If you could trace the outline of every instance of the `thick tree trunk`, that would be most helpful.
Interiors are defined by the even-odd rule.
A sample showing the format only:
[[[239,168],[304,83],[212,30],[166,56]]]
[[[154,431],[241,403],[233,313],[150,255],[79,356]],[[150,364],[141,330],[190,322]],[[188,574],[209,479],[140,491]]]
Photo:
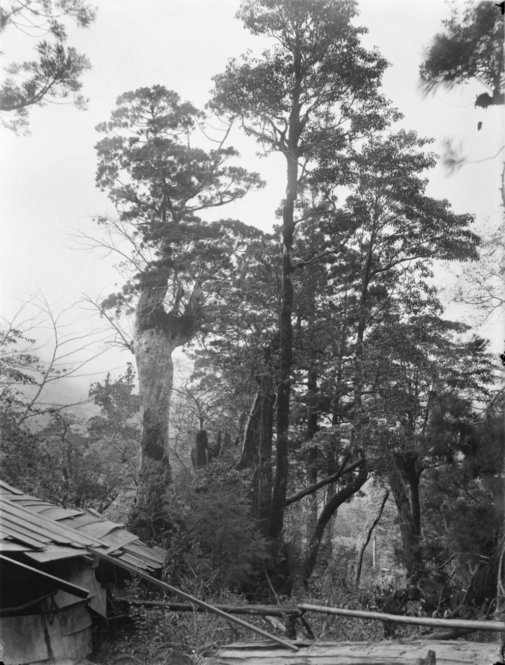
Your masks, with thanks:
[[[139,392],[142,410],[142,427],[139,481],[137,497],[137,508],[145,520],[149,514],[159,514],[163,495],[170,482],[169,443],[169,413],[173,382],[173,368],[172,357],[173,347],[165,331],[157,329],[149,329],[138,333],[135,342],[135,353],[139,383]]]
[[[141,289],[136,312],[135,340],[134,349],[138,375],[142,417],[142,425],[140,467],[136,506],[132,516],[132,528],[146,539],[154,538],[164,527],[164,494],[170,482],[169,439],[169,416],[173,382],[172,352],[193,337],[192,319],[187,315],[180,315],[175,311],[166,313],[163,303],[167,290],[168,276],[161,271],[153,276],[145,277],[145,283]]]
[[[306,586],[316,564],[320,545],[325,529],[333,514],[337,511],[338,507],[359,490],[367,480],[368,472],[366,462],[364,459],[356,476],[346,485],[339,491],[335,495],[325,506],[322,511],[309,544],[303,567],[304,583]]]
[[[420,543],[420,534],[416,527],[411,505],[409,499],[409,493],[395,457],[392,453],[389,457],[391,469],[389,475],[389,483],[398,512],[400,531],[402,542],[402,562],[406,569],[409,583],[415,584],[423,573],[423,564]]]

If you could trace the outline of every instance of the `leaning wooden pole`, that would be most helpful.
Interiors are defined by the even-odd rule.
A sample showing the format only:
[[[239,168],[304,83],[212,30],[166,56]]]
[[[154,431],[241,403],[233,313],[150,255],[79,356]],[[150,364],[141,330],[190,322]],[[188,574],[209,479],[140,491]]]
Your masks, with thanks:
[[[261,629],[223,611],[181,590],[151,576],[132,565],[124,562],[119,559],[103,553],[99,551],[93,550],[93,555],[113,565],[121,568],[168,592],[181,597],[193,603],[198,606],[225,618],[228,622],[235,623],[258,634],[270,640],[288,648],[294,651],[298,651],[298,647]]]
[[[423,617],[405,616],[358,610],[353,610],[304,604],[302,604],[297,607],[304,612],[310,611],[365,619],[387,621],[398,623],[420,625],[435,627],[467,629],[473,631],[482,631],[501,632],[505,631],[505,622],[499,621],[475,621],[459,619],[442,619]]]

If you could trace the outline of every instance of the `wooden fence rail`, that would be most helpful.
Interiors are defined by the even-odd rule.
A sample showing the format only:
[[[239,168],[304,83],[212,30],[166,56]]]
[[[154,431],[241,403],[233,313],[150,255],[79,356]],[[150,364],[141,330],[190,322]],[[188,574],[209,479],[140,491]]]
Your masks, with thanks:
[[[261,616],[275,616],[283,618],[294,617],[301,617],[308,612],[332,614],[339,616],[358,618],[404,624],[416,625],[455,630],[459,629],[468,632],[478,631],[505,632],[505,622],[497,621],[488,621],[457,619],[450,619],[410,616],[406,616],[361,610],[355,610],[307,604],[289,606],[247,605],[242,606],[218,605],[213,606],[228,614],[245,614]],[[156,607],[164,607],[173,611],[206,611],[206,606],[197,606],[187,603],[175,603],[168,601],[149,601],[127,598],[116,598],[134,605],[140,605]]]
[[[443,628],[462,629],[477,631],[505,632],[505,622],[497,621],[484,621],[457,619],[448,619],[412,616],[405,616],[358,610],[344,609],[306,604],[302,604],[297,607],[305,612],[317,612],[364,619],[386,621],[397,623],[420,625]]]

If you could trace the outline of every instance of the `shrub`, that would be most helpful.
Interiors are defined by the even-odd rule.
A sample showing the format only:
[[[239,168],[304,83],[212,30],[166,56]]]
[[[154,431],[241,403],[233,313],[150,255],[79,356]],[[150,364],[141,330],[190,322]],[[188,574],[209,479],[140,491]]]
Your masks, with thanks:
[[[214,593],[221,589],[239,590],[243,585],[250,583],[269,557],[267,540],[261,535],[252,515],[246,484],[241,473],[231,469],[227,460],[217,459],[205,467],[194,472],[185,471],[175,479],[168,496],[168,510],[172,527],[167,544],[166,575],[175,583],[184,585],[186,589],[198,587],[199,593]]]

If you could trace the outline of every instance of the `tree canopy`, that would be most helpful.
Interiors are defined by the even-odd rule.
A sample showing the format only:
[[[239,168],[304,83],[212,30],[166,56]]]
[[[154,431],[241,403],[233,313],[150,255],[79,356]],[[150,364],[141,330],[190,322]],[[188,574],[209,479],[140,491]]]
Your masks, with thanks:
[[[450,17],[443,22],[445,31],[436,35],[420,68],[421,81],[426,92],[431,92],[441,85],[452,87],[475,79],[490,91],[477,96],[476,106],[486,107],[490,105],[501,105],[505,103],[504,92],[504,22],[501,14],[493,3],[485,0],[477,3],[471,2],[466,3],[464,8],[453,6]]]
[[[79,92],[82,86],[81,76],[90,66],[88,59],[71,46],[67,46],[67,21],[73,21],[80,27],[88,27],[95,19],[95,11],[86,0],[57,0],[53,2],[49,0],[5,0],[0,7],[0,34],[10,29],[16,29],[25,35],[25,43],[31,38],[40,40],[35,43],[35,58],[10,64],[7,69],[8,75],[0,85],[0,118],[3,125],[18,131],[27,128],[30,107],[70,98],[79,106],[83,106],[85,99]]]

